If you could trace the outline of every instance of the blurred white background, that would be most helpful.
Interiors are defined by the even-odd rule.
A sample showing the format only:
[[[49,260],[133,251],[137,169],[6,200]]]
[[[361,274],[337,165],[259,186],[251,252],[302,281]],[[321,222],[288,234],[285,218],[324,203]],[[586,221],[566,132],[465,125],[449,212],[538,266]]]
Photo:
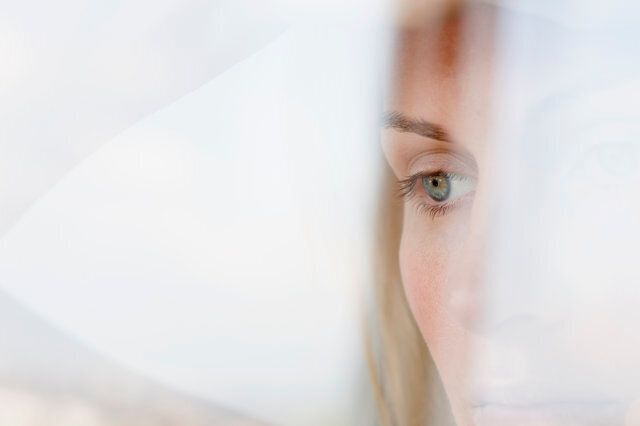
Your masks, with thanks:
[[[362,353],[362,289],[366,283],[378,150],[375,127],[378,102],[376,63],[383,47],[372,28],[317,25],[291,28],[269,45],[182,99],[136,123],[72,169],[23,216],[0,242],[0,280],[4,288],[57,327],[127,367],[169,385],[277,424],[354,424],[361,415],[365,375]]]

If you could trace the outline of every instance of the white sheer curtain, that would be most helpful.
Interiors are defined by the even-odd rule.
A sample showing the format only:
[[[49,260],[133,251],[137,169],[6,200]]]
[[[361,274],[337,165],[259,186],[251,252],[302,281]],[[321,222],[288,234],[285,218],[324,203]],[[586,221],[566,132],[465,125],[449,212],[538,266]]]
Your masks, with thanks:
[[[360,359],[359,283],[365,282],[366,244],[377,157],[375,131],[383,56],[384,2],[170,1],[22,2],[5,5],[0,22],[1,87],[2,139],[0,146],[0,276],[5,340],[0,361],[0,387],[52,398],[68,392],[72,398],[116,405],[130,403],[125,389],[134,388],[145,401],[171,407],[172,399],[157,390],[157,384],[211,404],[276,424],[351,424],[360,418],[360,395],[365,378]],[[27,407],[12,414],[24,420],[38,410]],[[220,413],[221,425],[231,421]]]

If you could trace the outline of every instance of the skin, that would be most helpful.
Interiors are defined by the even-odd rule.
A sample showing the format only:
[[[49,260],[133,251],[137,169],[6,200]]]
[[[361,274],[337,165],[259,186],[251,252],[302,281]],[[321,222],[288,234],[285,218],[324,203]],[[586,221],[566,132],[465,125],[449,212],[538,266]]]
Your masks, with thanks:
[[[399,66],[396,71],[394,93],[388,104],[388,110],[400,113],[408,119],[436,123],[448,134],[439,140],[396,128],[386,129],[383,147],[390,166],[399,180],[415,173],[441,169],[462,174],[476,180],[478,169],[485,166],[488,147],[484,135],[487,118],[484,113],[491,71],[489,58],[469,52],[462,57],[459,50],[463,33],[464,16],[456,16],[442,24],[407,29],[400,35],[398,59]],[[485,209],[479,201],[470,207],[471,196],[482,201],[482,186],[476,186],[475,191],[458,199],[461,203],[446,214],[433,217],[415,207],[427,198],[419,188],[404,210],[400,257],[401,274],[408,300],[443,380],[457,423],[472,424],[465,400],[465,370],[458,367],[468,364],[465,353],[473,338],[466,324],[474,317],[478,265],[482,262],[482,247],[484,243]],[[464,259],[464,266],[454,271],[449,267],[452,258]],[[490,34],[484,33],[482,44],[490,46]],[[481,19],[492,19],[488,14]]]
[[[635,364],[618,355],[634,353],[628,359],[638,359],[640,342],[618,332],[639,318],[619,315],[621,323],[607,321],[613,308],[605,303],[599,312],[591,309],[593,301],[586,290],[571,302],[578,307],[575,315],[561,297],[548,297],[540,280],[522,288],[523,303],[503,309],[497,319],[486,315],[488,284],[502,292],[518,291],[513,280],[504,289],[488,281],[489,246],[494,235],[490,232],[501,219],[495,182],[503,182],[498,173],[510,173],[509,165],[499,163],[499,145],[491,138],[498,119],[506,121],[516,129],[526,128],[529,119],[547,101],[573,86],[580,73],[559,67],[550,70],[546,58],[533,65],[540,67],[531,81],[521,76],[520,85],[530,89],[514,96],[517,100],[498,118],[491,113],[496,92],[496,29],[499,15],[503,20],[506,16],[492,6],[467,6],[439,13],[437,19],[425,19],[422,24],[415,17],[398,33],[396,66],[386,107],[389,114],[382,144],[389,165],[402,186],[407,187],[407,177],[418,175],[417,183],[405,198],[399,259],[401,276],[409,305],[435,363],[451,405],[456,423],[461,426],[517,425],[521,426],[619,425],[639,424],[638,402],[631,403],[639,393],[634,386],[623,385]],[[588,414],[581,400],[578,409],[582,418],[555,411],[540,402],[480,407],[475,392],[479,382],[492,380],[491,374],[475,369],[478,355],[505,351],[501,345],[508,335],[510,348],[516,348],[511,359],[521,355],[535,359],[534,380],[574,382],[577,392],[596,390],[603,400],[614,397],[625,401],[606,411]],[[524,278],[559,268],[545,255],[548,241],[535,239],[535,235],[546,235],[544,231],[558,221],[559,214],[554,210],[546,223],[544,213],[551,211],[552,201],[541,207],[515,202],[540,212],[535,219],[546,224],[538,232],[535,223],[521,236],[510,235],[512,246],[522,251],[522,258],[540,258],[542,266],[523,266],[519,272]],[[576,265],[563,265],[576,273],[574,278],[557,275],[551,280],[575,291],[574,286],[597,273],[584,266],[611,253],[607,244],[594,248],[582,258],[578,253],[568,260],[577,259]],[[422,184],[422,176],[433,176],[443,171],[466,178],[462,186],[454,180],[456,198],[440,203],[432,198]],[[558,247],[586,229],[606,229],[606,223],[598,224],[574,216],[556,231]],[[540,46],[530,46],[533,53],[553,51],[554,36],[558,40],[563,30],[544,22],[534,24],[543,29]],[[540,336],[555,343],[541,348],[529,342],[514,343],[518,336]],[[600,203],[586,194],[578,209],[593,211]],[[609,284],[617,280],[609,269],[601,281]],[[588,309],[581,311],[581,300],[592,300]],[[612,217],[610,212],[595,213],[596,218]],[[592,342],[603,349],[597,356]],[[568,390],[561,398],[575,398]],[[593,235],[595,241],[610,237]],[[528,182],[513,190],[517,194]],[[581,357],[576,357],[575,350],[580,347]],[[602,110],[602,103],[591,102]]]

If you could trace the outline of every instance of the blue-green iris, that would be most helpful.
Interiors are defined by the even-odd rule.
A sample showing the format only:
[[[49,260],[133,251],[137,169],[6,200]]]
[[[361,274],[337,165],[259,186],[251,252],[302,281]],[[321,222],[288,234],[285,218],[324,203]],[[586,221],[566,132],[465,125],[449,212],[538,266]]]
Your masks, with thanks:
[[[435,201],[440,202],[445,201],[449,196],[451,192],[451,180],[447,175],[443,174],[435,174],[437,175],[426,176],[422,178],[422,183],[425,190],[429,197]]]

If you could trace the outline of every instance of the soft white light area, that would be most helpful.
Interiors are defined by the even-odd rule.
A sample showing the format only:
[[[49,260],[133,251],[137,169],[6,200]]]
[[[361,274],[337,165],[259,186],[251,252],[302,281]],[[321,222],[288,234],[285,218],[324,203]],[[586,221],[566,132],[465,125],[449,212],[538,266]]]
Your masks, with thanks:
[[[537,15],[564,25],[574,28],[593,30],[620,25],[626,25],[633,26],[640,14],[640,6],[635,2],[627,0],[613,0],[604,2],[596,0],[487,0],[491,3]]]
[[[4,64],[0,73],[0,108],[2,141],[0,145],[0,235],[4,234],[28,207],[72,167],[126,128],[198,87],[273,40],[290,25],[278,13],[260,14],[254,9],[235,1],[165,0],[151,2],[147,0],[117,1],[63,0],[59,2],[30,0],[3,4],[0,20],[0,58]]]
[[[28,306],[64,330],[125,365],[165,383],[278,424],[352,424],[362,418],[359,389],[362,374],[360,304],[362,285],[366,284],[373,195],[376,187],[377,141],[375,136],[380,40],[370,29],[319,28],[295,29],[192,94],[133,126],[80,164],[43,197],[0,242],[0,283]]]
[[[486,253],[486,273],[483,280],[483,330],[473,358],[475,397],[487,405],[564,407],[570,415],[562,419],[568,424],[606,424],[622,424],[628,406],[640,397],[640,378],[638,367],[640,340],[634,331],[640,321],[637,307],[640,303],[637,245],[640,238],[640,181],[638,103],[640,65],[637,54],[637,30],[614,25],[635,14],[635,7],[616,9],[620,2],[613,2],[608,14],[601,14],[603,3],[566,1],[549,4],[538,2],[539,14],[503,14],[498,33],[493,125],[491,166],[497,173],[491,196],[491,222]],[[586,19],[580,25],[560,19],[565,11],[575,12],[574,18]]]

